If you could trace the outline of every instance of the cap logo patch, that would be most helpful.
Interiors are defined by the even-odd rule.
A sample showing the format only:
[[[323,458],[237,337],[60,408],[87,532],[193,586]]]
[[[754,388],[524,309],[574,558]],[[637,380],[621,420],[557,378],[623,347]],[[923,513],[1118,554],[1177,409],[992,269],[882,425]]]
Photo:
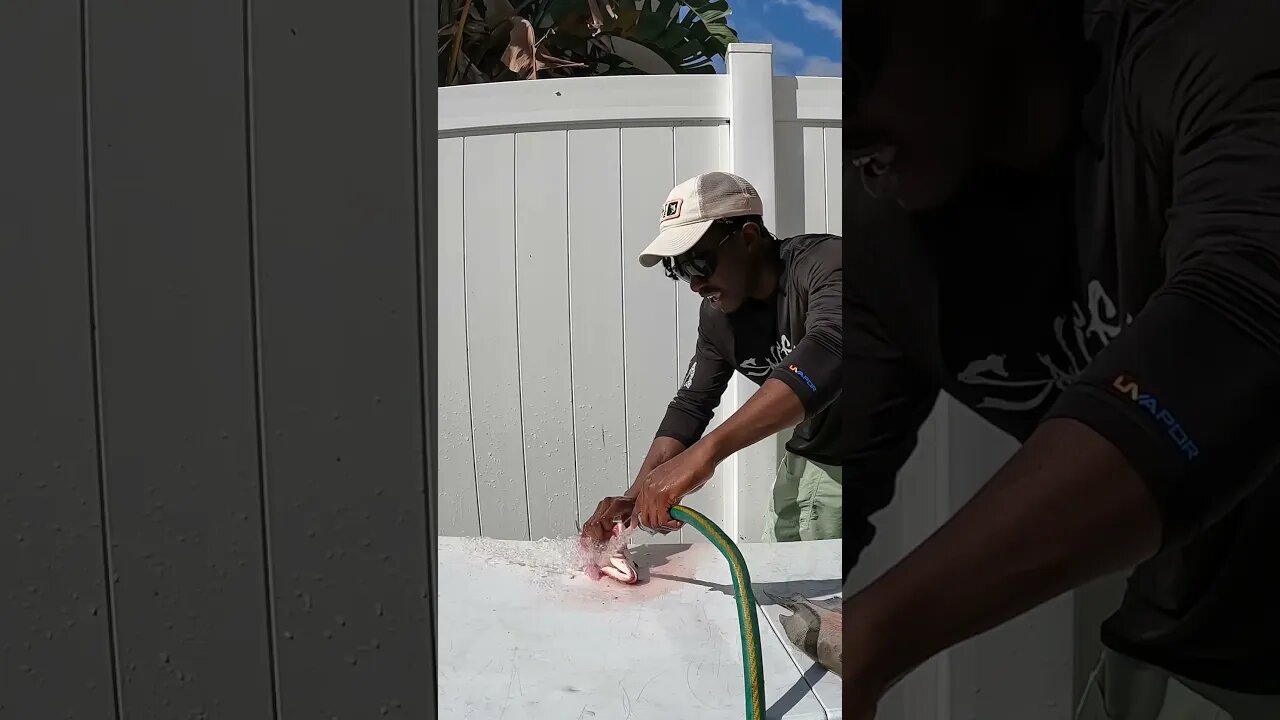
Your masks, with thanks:
[[[661,221],[666,221],[680,216],[682,205],[682,199],[670,200],[664,205],[661,216]]]

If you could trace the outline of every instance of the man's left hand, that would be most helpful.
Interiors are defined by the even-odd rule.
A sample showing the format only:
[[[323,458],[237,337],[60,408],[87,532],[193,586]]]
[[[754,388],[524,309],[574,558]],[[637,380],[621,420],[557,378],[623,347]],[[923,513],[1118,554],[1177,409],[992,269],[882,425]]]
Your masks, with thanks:
[[[684,524],[671,518],[670,509],[690,493],[698,489],[712,477],[716,465],[704,450],[696,444],[687,450],[655,468],[639,482],[632,522],[642,528],[664,534],[680,529]]]

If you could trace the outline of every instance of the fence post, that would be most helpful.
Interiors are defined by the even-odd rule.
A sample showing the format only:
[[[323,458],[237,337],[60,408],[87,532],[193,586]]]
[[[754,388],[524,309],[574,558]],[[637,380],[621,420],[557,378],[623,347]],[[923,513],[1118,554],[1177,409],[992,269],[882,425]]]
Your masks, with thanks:
[[[726,63],[730,92],[730,125],[731,167],[733,172],[749,180],[759,192],[764,206],[766,224],[772,226],[776,220],[775,204],[774,112],[772,46],[768,44],[750,43],[734,43],[729,45]]]
[[[776,227],[773,72],[771,44],[735,43],[729,45],[726,63],[730,102],[730,169],[753,184],[762,197],[765,225]],[[725,492],[730,527],[725,529],[736,539],[754,542],[761,540],[766,512],[778,462],[777,444],[774,438],[769,438],[739,452],[734,458]],[[734,407],[740,407],[757,388],[754,383],[735,373],[732,385],[736,401]]]

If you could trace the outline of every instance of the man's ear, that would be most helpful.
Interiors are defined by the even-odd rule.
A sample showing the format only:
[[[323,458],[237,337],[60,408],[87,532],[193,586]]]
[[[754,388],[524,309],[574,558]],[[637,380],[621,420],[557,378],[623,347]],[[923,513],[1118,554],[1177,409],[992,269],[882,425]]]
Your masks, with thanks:
[[[745,244],[748,248],[753,249],[757,246],[763,238],[763,234],[759,226],[753,222],[747,222],[742,226],[741,231]]]

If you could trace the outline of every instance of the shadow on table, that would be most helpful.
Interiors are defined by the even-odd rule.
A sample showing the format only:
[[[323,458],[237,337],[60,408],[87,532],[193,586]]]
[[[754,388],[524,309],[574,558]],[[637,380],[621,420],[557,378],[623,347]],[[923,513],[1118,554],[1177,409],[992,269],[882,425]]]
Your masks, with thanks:
[[[807,695],[811,692],[818,681],[830,671],[815,662],[804,673],[798,681],[766,709],[765,715],[767,720],[779,720],[783,718]]]
[[[640,567],[642,575],[648,568],[663,565],[673,556],[691,549],[693,544],[684,543],[680,544],[651,544],[632,547],[630,551],[632,558]]]
[[[646,583],[655,578],[704,587],[711,591],[725,595],[730,598],[735,597],[732,584],[721,584],[650,571],[651,566],[661,568],[670,558],[691,548],[692,544],[653,544],[632,548],[631,555],[636,562],[640,583]],[[815,599],[841,594],[843,581],[839,578],[762,583],[752,582],[753,593],[759,606],[778,605],[771,595],[783,598],[794,595]],[[766,708],[766,720],[781,720],[803,700],[829,671],[815,661],[790,688]]]
[[[640,546],[632,549],[631,554],[637,565],[640,584],[648,583],[653,577],[703,587],[731,598],[735,595],[732,583],[722,584],[650,571],[654,567],[660,568],[673,556],[690,549],[692,544],[656,544]],[[757,604],[763,607],[777,604],[770,595],[785,598],[794,594],[813,599],[841,594],[843,582],[839,577],[829,579],[799,580],[780,582],[751,582]],[[833,572],[838,575],[838,570]]]

